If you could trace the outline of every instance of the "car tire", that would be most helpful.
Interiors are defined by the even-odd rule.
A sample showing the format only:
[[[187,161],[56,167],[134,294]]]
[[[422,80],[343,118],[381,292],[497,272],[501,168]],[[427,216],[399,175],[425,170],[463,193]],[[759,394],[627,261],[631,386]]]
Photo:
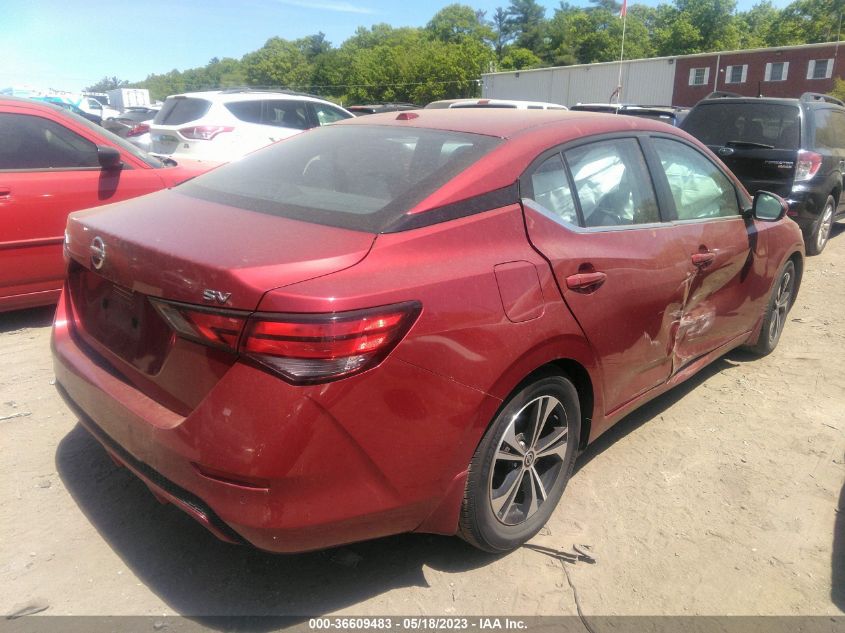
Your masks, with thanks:
[[[764,315],[761,330],[756,343],[745,348],[760,356],[764,356],[772,352],[777,345],[783,330],[787,315],[794,301],[796,293],[796,273],[794,264],[790,259],[784,266],[773,287]]]
[[[568,379],[559,375],[545,375],[518,389],[499,412],[482,439],[470,463],[459,525],[459,535],[472,545],[487,552],[500,553],[515,549],[533,537],[547,521],[557,504],[572,473],[580,438],[580,409],[577,391]],[[536,433],[536,420],[541,422]]]
[[[834,222],[836,203],[831,194],[827,199],[818,220],[813,227],[811,234],[806,241],[806,251],[808,255],[818,255],[823,251],[829,239]]]

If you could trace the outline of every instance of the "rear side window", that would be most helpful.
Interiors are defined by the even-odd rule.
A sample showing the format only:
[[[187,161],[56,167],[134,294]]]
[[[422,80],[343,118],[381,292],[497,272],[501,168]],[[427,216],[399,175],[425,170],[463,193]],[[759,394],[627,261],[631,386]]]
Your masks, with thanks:
[[[0,113],[0,170],[26,170],[58,168],[65,169],[100,168],[95,144],[51,120],[37,116],[21,114]]]
[[[416,204],[502,142],[497,137],[424,129],[402,129],[390,126],[334,126],[328,125],[290,138],[185,183],[178,191],[188,195],[273,215],[362,231],[379,232],[387,229]]]
[[[253,100],[249,101],[233,102],[224,105],[238,119],[245,122],[304,130],[310,127],[306,104],[302,101],[290,100]]]
[[[845,112],[831,109],[819,109],[814,112],[815,124],[815,147],[821,149],[840,151],[845,151]]]
[[[173,97],[167,99],[164,105],[153,121],[156,124],[167,125],[179,125],[200,119],[207,113],[212,103],[204,99],[181,97]]]
[[[546,209],[552,212],[565,222],[577,226],[579,221],[563,162],[559,154],[555,154],[543,162],[531,175],[531,184],[533,200]]]
[[[566,151],[565,157],[571,171],[584,220],[585,226],[589,227],[630,225],[660,222],[658,207],[650,176],[638,143],[635,139],[619,139],[588,144]]]
[[[799,108],[795,106],[762,102],[760,103],[719,103],[699,105],[693,109],[683,122],[682,128],[703,142],[708,145],[733,146],[740,147],[744,145],[754,147],[795,150],[800,146],[800,127]]]

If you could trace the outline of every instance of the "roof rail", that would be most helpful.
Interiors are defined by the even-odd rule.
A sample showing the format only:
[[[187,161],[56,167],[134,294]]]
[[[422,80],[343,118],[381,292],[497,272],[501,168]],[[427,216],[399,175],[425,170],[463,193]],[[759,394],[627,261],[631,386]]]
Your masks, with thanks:
[[[845,102],[830,95],[822,94],[820,93],[806,92],[801,95],[800,100],[806,102],[820,101],[837,105],[845,106]]]
[[[703,98],[706,99],[731,98],[741,98],[744,96],[739,94],[725,91],[714,91]]]
[[[246,87],[238,87],[223,89],[219,91],[223,94],[250,93],[279,93],[294,96],[305,96],[325,100],[325,98],[320,96],[305,92],[296,91],[282,88],[263,88],[244,86]]]

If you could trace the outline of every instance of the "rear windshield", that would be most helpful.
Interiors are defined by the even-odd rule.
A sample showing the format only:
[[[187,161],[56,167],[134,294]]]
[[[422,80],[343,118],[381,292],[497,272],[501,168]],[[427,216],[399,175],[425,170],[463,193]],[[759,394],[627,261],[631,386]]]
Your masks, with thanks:
[[[382,232],[417,203],[501,143],[501,139],[473,134],[414,128],[403,129],[392,126],[335,126],[316,128],[271,146],[192,180],[178,188],[181,193],[254,211],[321,224],[370,232]]]
[[[190,122],[199,119],[205,115],[211,106],[211,102],[203,99],[180,97],[171,97],[166,100],[164,105],[154,119],[154,124],[169,125],[178,125]]]
[[[799,148],[800,134],[799,107],[790,105],[765,103],[716,103],[700,105],[693,109],[683,122],[682,128],[706,144],[723,146],[748,144],[752,146],[762,146],[777,149],[795,150]]]

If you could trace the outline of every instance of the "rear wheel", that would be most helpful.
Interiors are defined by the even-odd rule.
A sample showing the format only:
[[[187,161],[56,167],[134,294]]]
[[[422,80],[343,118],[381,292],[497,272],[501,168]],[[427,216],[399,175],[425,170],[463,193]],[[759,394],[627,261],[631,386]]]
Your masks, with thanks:
[[[779,277],[773,289],[771,297],[766,309],[760,334],[756,343],[748,347],[750,351],[761,356],[771,353],[778,344],[789,310],[794,300],[796,285],[795,267],[793,261],[788,261],[783,268]]]
[[[827,198],[819,219],[813,229],[812,233],[806,244],[806,250],[808,255],[817,255],[821,253],[828,242],[834,221],[836,203],[832,195]]]
[[[580,435],[580,410],[577,392],[569,380],[561,376],[549,376],[539,379],[520,389],[497,415],[478,447],[470,465],[460,521],[460,536],[473,545],[488,552],[504,552],[518,547],[534,536],[547,521],[560,499],[573,468]]]

